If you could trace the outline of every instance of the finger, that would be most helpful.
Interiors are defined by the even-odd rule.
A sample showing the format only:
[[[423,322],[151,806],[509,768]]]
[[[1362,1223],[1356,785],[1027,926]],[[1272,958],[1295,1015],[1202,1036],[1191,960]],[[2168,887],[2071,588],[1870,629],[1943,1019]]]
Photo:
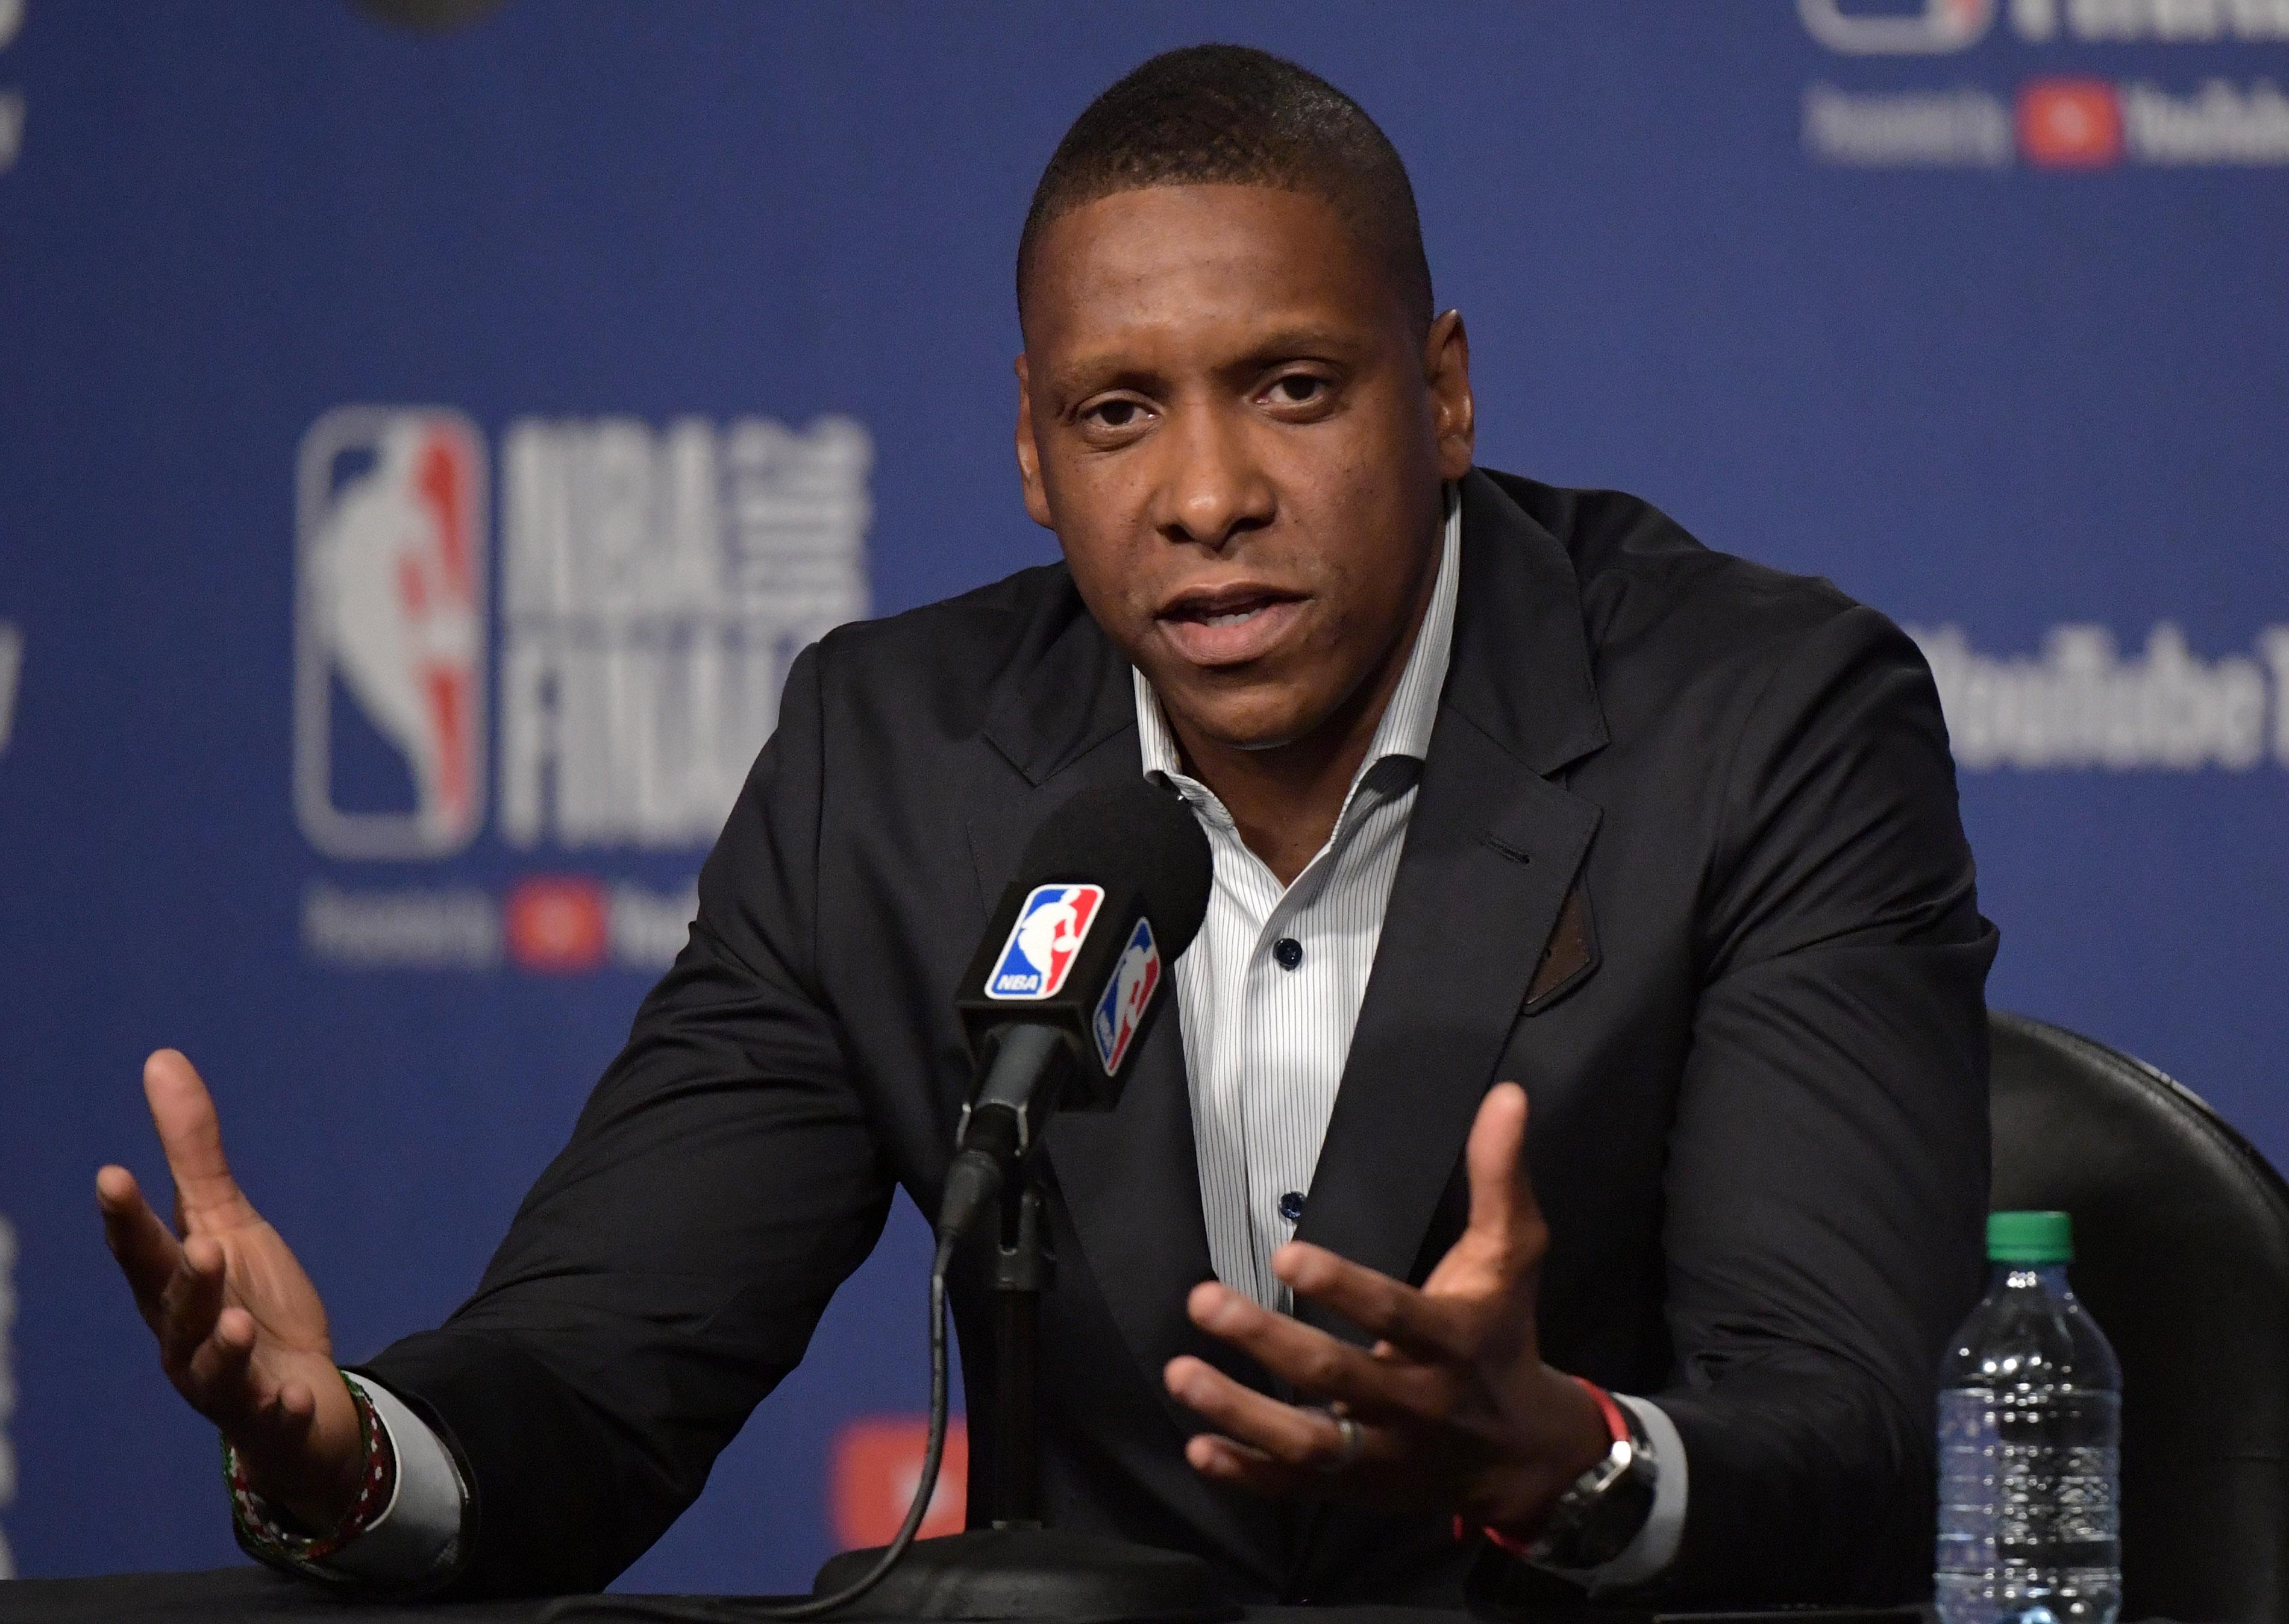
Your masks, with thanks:
[[[151,1207],[131,1172],[115,1164],[100,1169],[96,1180],[97,1204],[104,1224],[106,1242],[127,1278],[147,1318],[156,1324],[160,1295],[180,1265],[180,1243]]]
[[[1525,1151],[1529,1102],[1523,1088],[1505,1081],[1488,1092],[1479,1110],[1466,1146],[1465,1159],[1470,1192],[1470,1210],[1466,1231],[1481,1244],[1494,1246],[1496,1256],[1517,1266],[1539,1260],[1544,1232],[1543,1220],[1532,1188]]]
[[[179,1210],[186,1225],[211,1221],[227,1224],[252,1218],[252,1210],[232,1176],[224,1154],[218,1116],[210,1093],[187,1059],[175,1050],[160,1050],[148,1059],[143,1074],[147,1100],[178,1191]]]
[[[102,1216],[107,1244],[124,1274],[143,1318],[156,1332],[160,1326],[162,1295],[181,1265],[181,1244],[149,1206],[132,1175],[125,1168],[109,1164],[99,1171],[96,1180],[98,1204]]]
[[[187,1372],[193,1355],[213,1332],[223,1308],[225,1265],[220,1245],[210,1236],[194,1236],[185,1243],[181,1265],[163,1292],[159,1332],[163,1362],[171,1373]]]
[[[1273,1253],[1274,1272],[1299,1296],[1328,1308],[1405,1356],[1433,1364],[1466,1356],[1472,1345],[1472,1321],[1466,1305],[1430,1295],[1310,1243],[1288,1242]]]
[[[307,1384],[292,1381],[273,1393],[264,1394],[256,1388],[250,1366],[246,1413],[227,1428],[241,1454],[259,1472],[268,1468],[283,1479],[307,1468],[307,1446],[316,1417],[316,1400]]]
[[[211,1334],[193,1350],[186,1366],[187,1380],[199,1394],[206,1413],[227,1431],[243,1452],[286,1441],[306,1430],[316,1407],[306,1384],[297,1381],[280,1388],[267,1383],[255,1356],[259,1331],[251,1312],[233,1304],[218,1314]]]
[[[1185,1459],[1201,1476],[1265,1496],[1322,1498],[1352,1494],[1373,1502],[1385,1501],[1390,1494],[1392,1460],[1387,1451],[1371,1455],[1376,1446],[1365,1443],[1353,1467],[1330,1472],[1313,1466],[1299,1466],[1280,1461],[1238,1441],[1211,1434],[1200,1434],[1187,1441]]]
[[[267,1467],[288,1477],[304,1467],[307,1444],[316,1417],[316,1399],[307,1383],[297,1380],[275,1388],[267,1383],[254,1356],[258,1332],[253,1318],[244,1308],[231,1307],[219,1316],[213,1333],[193,1354],[186,1373],[186,1385],[195,1396],[200,1408],[224,1433],[243,1457],[259,1473]]]
[[[1341,1401],[1363,1418],[1378,1420],[1417,1419],[1432,1404],[1439,1373],[1415,1363],[1377,1358],[1367,1351],[1287,1316],[1273,1313],[1214,1281],[1196,1286],[1186,1302],[1191,1318],[1203,1330],[1246,1351],[1272,1374],[1283,1378],[1310,1397],[1322,1401]],[[1313,1247],[1319,1256],[1379,1281],[1384,1279]]]
[[[1343,1461],[1345,1452],[1343,1433],[1327,1411],[1289,1405],[1244,1386],[1198,1358],[1181,1356],[1170,1362],[1163,1375],[1171,1394],[1231,1441],[1251,1448],[1274,1462],[1312,1470],[1317,1476]],[[1368,1430],[1362,1427],[1362,1444]]]
[[[187,1388],[198,1396],[203,1412],[225,1428],[235,1430],[260,1409],[255,1396],[252,1357],[257,1331],[251,1316],[244,1308],[228,1308],[218,1314],[210,1334],[191,1348],[182,1364],[182,1379]]]
[[[1186,1461],[1201,1476],[1268,1496],[1291,1495],[1313,1488],[1326,1490],[1328,1474],[1276,1461],[1261,1452],[1219,1435],[1200,1433],[1186,1442]]]

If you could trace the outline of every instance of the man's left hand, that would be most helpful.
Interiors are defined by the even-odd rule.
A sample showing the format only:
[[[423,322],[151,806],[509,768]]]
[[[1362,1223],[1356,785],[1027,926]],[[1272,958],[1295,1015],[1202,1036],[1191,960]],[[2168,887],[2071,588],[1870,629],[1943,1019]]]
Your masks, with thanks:
[[[1523,1089],[1506,1082],[1490,1091],[1479,1111],[1465,1150],[1471,1207],[1467,1228],[1418,1290],[1311,1244],[1290,1242],[1273,1255],[1273,1270],[1297,1295],[1333,1310],[1379,1340],[1367,1350],[1262,1307],[1213,1280],[1193,1289],[1186,1306],[1196,1325],[1241,1349],[1317,1404],[1291,1405],[1246,1387],[1194,1356],[1170,1360],[1163,1376],[1171,1393],[1214,1428],[1188,1442],[1187,1460],[1204,1476],[1272,1494],[1336,1494],[1395,1509],[1447,1510],[1514,1538],[1529,1538],[1565,1488],[1608,1451],[1611,1437],[1597,1402],[1578,1382],[1542,1362],[1535,1320],[1538,1277],[1549,1236],[1527,1176],[1524,1150],[1527,1103]]]

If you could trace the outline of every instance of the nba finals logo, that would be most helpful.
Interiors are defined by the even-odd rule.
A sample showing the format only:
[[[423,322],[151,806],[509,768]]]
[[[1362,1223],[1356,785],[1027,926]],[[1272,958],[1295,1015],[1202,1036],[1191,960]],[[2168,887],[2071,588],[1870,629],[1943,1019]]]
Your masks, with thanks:
[[[312,845],[333,857],[411,859],[446,855],[469,845],[483,821],[485,728],[484,464],[479,433],[467,419],[451,411],[350,406],[326,412],[303,438],[299,466],[295,788],[298,817]]]
[[[1160,963],[1149,920],[1140,918],[1096,1007],[1091,1029],[1103,1068],[1109,1077],[1117,1072],[1137,1033],[1160,977]]]
[[[1029,892],[985,987],[985,996],[999,1000],[1045,1001],[1060,992],[1105,892],[1098,885],[1081,884],[1041,885]]]

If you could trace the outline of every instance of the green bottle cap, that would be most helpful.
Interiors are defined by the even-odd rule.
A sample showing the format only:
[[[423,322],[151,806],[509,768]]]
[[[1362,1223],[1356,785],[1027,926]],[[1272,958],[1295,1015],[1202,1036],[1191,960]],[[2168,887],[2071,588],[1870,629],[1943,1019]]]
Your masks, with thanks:
[[[2040,1265],[2071,1262],[2073,1252],[2070,1215],[2057,1211],[2019,1211],[1990,1212],[1987,1227],[1987,1246],[1990,1261]]]

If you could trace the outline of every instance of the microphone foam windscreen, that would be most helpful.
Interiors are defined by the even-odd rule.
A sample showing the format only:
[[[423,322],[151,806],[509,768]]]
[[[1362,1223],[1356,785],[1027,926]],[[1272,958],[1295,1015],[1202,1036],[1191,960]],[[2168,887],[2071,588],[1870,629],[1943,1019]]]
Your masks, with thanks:
[[[1213,873],[1210,847],[1193,814],[1174,792],[1142,776],[1081,791],[1053,812],[1028,843],[1017,876],[1027,887],[1053,882],[1095,883],[1113,889],[1133,884],[1144,895],[1145,909],[1167,960],[1172,963],[1189,945],[1205,916]]]

